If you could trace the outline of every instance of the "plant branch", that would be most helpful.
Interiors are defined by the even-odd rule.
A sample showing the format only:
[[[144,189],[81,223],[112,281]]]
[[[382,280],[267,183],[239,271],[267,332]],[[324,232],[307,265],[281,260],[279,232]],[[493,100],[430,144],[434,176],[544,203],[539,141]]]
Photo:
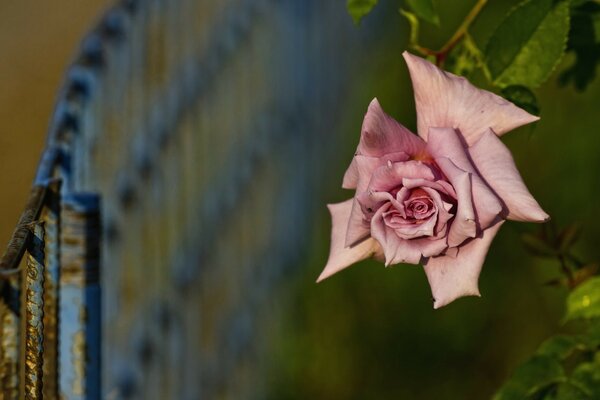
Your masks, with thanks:
[[[464,37],[468,32],[468,30],[487,2],[487,0],[477,0],[475,5],[467,15],[461,24],[447,42],[438,50],[433,50],[416,44],[412,44],[414,49],[427,56],[434,56],[436,60],[436,65],[440,67],[442,66],[449,53]]]

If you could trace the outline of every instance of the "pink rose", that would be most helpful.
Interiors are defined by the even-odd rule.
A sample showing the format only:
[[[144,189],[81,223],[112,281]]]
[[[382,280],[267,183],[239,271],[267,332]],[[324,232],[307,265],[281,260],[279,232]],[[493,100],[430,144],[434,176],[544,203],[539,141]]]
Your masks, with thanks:
[[[329,205],[333,223],[331,248],[328,262],[318,282],[358,261],[372,256],[385,262],[386,266],[399,263],[423,264],[434,298],[434,308],[439,308],[462,296],[479,295],[478,277],[489,246],[504,220],[543,222],[549,218],[529,192],[520,176],[509,151],[498,137],[515,128],[539,119],[494,94],[477,88],[465,79],[443,71],[427,61],[405,52],[404,57],[408,65],[414,89],[419,137],[384,113],[376,98],[372,101],[365,116],[356,154],[344,177],[343,188],[356,190],[354,198],[341,203]]]

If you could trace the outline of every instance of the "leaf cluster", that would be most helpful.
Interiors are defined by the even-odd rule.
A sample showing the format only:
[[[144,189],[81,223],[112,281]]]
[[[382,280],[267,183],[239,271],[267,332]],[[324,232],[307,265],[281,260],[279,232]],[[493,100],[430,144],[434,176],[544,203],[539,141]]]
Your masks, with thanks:
[[[542,344],[533,356],[518,367],[507,382],[500,389],[492,399],[497,400],[572,400],[576,399],[591,400],[600,398],[600,330],[592,327],[583,334],[575,335],[558,335],[549,339]]]

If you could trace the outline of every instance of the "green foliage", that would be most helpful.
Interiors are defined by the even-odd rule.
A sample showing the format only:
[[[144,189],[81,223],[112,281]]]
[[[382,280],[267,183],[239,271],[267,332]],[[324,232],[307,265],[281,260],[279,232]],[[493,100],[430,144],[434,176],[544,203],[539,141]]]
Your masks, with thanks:
[[[497,400],[528,399],[551,400],[570,400],[581,399],[590,400],[600,398],[600,354],[597,347],[600,343],[597,325],[593,325],[586,334],[576,335],[558,335],[544,342],[533,357],[517,368],[513,375],[497,393],[493,399]]]
[[[565,319],[568,320],[584,318],[582,319],[588,319],[600,317],[600,277],[594,277],[583,283],[570,293],[567,299],[567,309]]]
[[[537,354],[546,356],[561,360],[564,360],[570,356],[576,351],[582,351],[587,349],[586,339],[582,336],[578,335],[558,335],[545,341],[538,349]]]
[[[524,86],[516,85],[512,85],[504,88],[501,92],[505,98],[521,108],[534,115],[539,115],[540,111],[535,94],[528,88]]]
[[[355,24],[359,24],[362,18],[369,13],[378,2],[378,0],[347,0],[347,9],[349,13],[352,17],[355,23]]]
[[[574,4],[571,12],[572,20],[568,42],[567,51],[574,53],[576,58],[574,64],[562,73],[559,77],[559,81],[563,86],[572,83],[578,91],[584,90],[587,86],[594,78],[596,74],[597,67],[600,62],[600,4],[596,1],[579,1]]]
[[[591,362],[580,364],[573,372],[570,382],[576,387],[580,388],[581,391],[586,394],[588,399],[596,399],[600,398],[600,360],[597,353],[595,359]]]
[[[436,12],[435,7],[432,0],[406,0],[407,4],[414,13],[418,17],[430,23],[438,26],[440,22],[439,17]]]
[[[569,30],[569,2],[565,1],[545,0],[525,0],[508,14],[492,35],[485,50],[486,56],[486,61],[493,83],[501,87],[512,85],[520,85],[530,87],[537,87],[547,79],[564,54]]]
[[[470,35],[466,34],[464,37],[449,54],[445,64],[445,69],[455,74],[467,77],[471,77],[474,72],[485,67],[484,58],[482,53],[473,40]]]
[[[495,400],[520,400],[527,399],[542,392],[550,386],[566,380],[564,369],[556,358],[544,355],[537,355],[516,369],[513,375],[493,398]]]

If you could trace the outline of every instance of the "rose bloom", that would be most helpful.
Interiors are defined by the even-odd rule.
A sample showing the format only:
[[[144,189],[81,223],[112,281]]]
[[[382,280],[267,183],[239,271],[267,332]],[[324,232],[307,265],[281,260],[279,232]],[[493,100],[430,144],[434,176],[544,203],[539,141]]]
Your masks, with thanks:
[[[549,219],[523,183],[509,150],[498,137],[513,129],[539,119],[497,95],[474,87],[466,79],[441,70],[427,61],[405,52],[404,57],[407,63],[414,89],[417,114],[418,137],[385,113],[376,98],[372,101],[365,116],[357,151],[343,179],[343,188],[356,190],[354,198],[341,203],[328,205],[333,222],[330,256],[318,282],[358,261],[372,256],[385,262],[386,266],[400,263],[423,264],[432,291],[435,309],[441,307],[462,296],[479,295],[478,277],[490,244],[505,220],[543,222]]]

